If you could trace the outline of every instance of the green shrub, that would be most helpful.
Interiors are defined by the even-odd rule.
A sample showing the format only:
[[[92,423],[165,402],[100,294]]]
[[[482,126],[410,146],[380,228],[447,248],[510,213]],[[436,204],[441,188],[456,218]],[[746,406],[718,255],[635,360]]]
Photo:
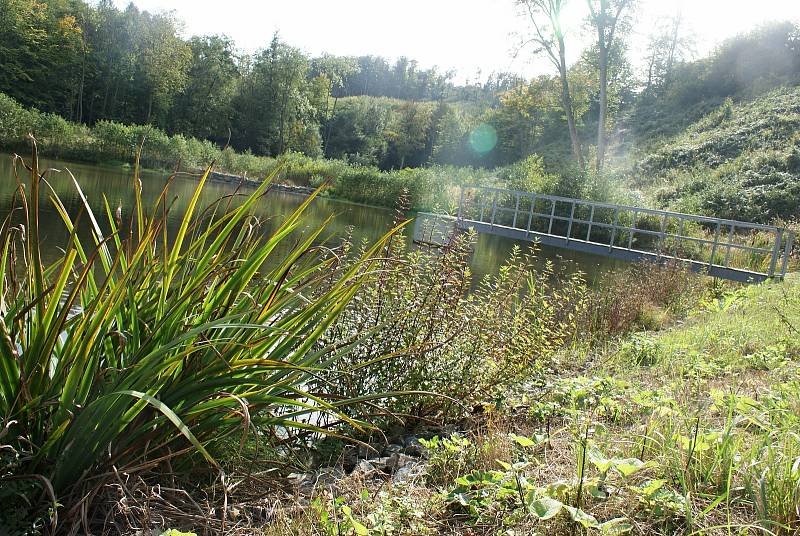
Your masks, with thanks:
[[[577,329],[576,320],[582,316],[586,289],[580,276],[560,274],[550,263],[543,269],[535,269],[532,256],[515,249],[497,273],[474,285],[469,274],[468,256],[474,236],[460,235],[444,250],[403,252],[404,244],[397,238],[379,277],[364,286],[333,328],[330,338],[349,340],[366,326],[375,331],[371,338],[358,342],[343,364],[344,371],[336,371],[324,382],[344,397],[377,389],[395,391],[422,391],[419,396],[402,398],[394,407],[402,412],[419,417],[436,417],[458,415],[486,401],[503,401],[509,388],[534,377],[546,367],[557,351],[573,337]],[[354,376],[344,372],[355,366],[363,372]],[[431,392],[447,395],[448,399],[425,395]]]
[[[620,345],[619,353],[623,358],[639,366],[653,366],[658,362],[661,351],[657,341],[645,335],[634,335]]]

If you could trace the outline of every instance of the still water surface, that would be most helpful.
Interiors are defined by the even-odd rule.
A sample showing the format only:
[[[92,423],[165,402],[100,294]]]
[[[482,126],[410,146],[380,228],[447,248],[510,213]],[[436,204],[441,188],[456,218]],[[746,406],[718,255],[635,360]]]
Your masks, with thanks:
[[[62,170],[47,174],[48,181],[74,219],[79,213],[82,203],[69,175],[65,170],[69,169],[77,180],[98,220],[105,221],[104,195],[113,209],[121,206],[123,221],[128,221],[134,200],[131,184],[132,169],[72,163],[42,158],[40,167]],[[307,210],[304,225],[309,229],[315,229],[332,216],[325,233],[330,245],[337,245],[343,237],[350,236],[353,242],[374,241],[387,231],[393,220],[393,211],[383,208],[364,206],[331,199],[317,198]],[[478,277],[496,272],[515,244],[527,245],[516,241],[495,236],[481,235],[478,240],[471,261],[473,274]],[[40,225],[42,236],[42,252],[46,261],[56,261],[68,237],[61,218],[49,201],[49,192],[44,190],[40,213]],[[548,259],[571,270],[582,270],[591,281],[602,273],[619,265],[609,259],[551,248],[544,248],[537,253],[538,262],[544,263]],[[255,210],[256,214],[265,221],[264,232],[268,233],[273,229],[305,199],[301,196],[279,191],[272,191],[259,202]],[[178,176],[170,186],[170,197],[175,199],[168,218],[168,231],[175,235],[182,214],[196,186],[196,178]],[[0,154],[0,218],[5,218],[12,207],[16,183],[10,154]],[[144,207],[152,206],[162,189],[168,173],[147,171],[142,173]],[[220,198],[233,193],[236,187],[228,183],[208,181],[200,205],[202,209]],[[19,168],[21,179],[28,182],[23,169]],[[288,248],[292,245],[287,242],[284,247]]]

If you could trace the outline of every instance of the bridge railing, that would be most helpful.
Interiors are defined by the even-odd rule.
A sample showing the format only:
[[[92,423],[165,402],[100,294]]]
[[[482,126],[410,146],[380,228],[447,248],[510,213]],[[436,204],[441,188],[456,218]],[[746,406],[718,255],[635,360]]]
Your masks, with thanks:
[[[608,248],[609,254],[628,253],[705,264],[712,267],[745,271],[764,277],[783,277],[787,270],[795,235],[781,227],[682,213],[495,188],[476,187],[461,189],[457,218],[466,224],[477,223],[486,231],[521,238],[552,237],[568,243],[591,245],[595,252],[601,246]]]

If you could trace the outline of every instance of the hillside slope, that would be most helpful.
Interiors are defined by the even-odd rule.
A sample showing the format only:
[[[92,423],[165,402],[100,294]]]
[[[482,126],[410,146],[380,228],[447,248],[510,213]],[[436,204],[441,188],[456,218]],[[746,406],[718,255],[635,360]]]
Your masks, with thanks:
[[[669,139],[655,152],[647,155],[633,167],[634,186],[649,191],[658,204],[682,211],[762,222],[797,219],[800,215],[800,87],[778,89],[750,101],[734,104],[730,99],[717,109],[692,125],[682,133]]]

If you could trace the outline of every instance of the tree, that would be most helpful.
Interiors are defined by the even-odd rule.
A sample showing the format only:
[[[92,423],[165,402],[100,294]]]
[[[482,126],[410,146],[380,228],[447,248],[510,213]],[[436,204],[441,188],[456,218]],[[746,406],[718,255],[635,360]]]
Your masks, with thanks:
[[[534,53],[544,53],[558,71],[561,84],[561,104],[567,121],[573,155],[581,170],[586,168],[580,139],[578,134],[568,75],[565,38],[561,18],[563,10],[568,0],[516,0],[517,5],[522,6],[533,28],[533,36],[521,45],[533,44],[535,48]]]
[[[606,150],[606,127],[608,108],[608,80],[609,56],[617,38],[622,19],[627,9],[628,13],[634,4],[633,0],[587,0],[590,12],[589,21],[597,35],[599,94],[599,107],[596,158],[596,168],[599,173],[602,169]]]
[[[142,35],[142,52],[140,60],[140,64],[148,92],[147,110],[145,122],[151,123],[154,104],[161,113],[167,112],[172,103],[172,98],[183,90],[186,86],[188,79],[187,73],[191,62],[191,49],[177,34],[177,24],[171,16],[163,15],[152,16]]]
[[[420,154],[427,144],[427,136],[430,131],[430,127],[432,111],[430,107],[411,101],[406,101],[401,104],[396,117],[388,135],[398,159],[400,169],[405,168],[407,162],[413,159],[416,166],[424,162],[424,155]]]
[[[311,61],[311,72],[323,81],[327,88],[325,102],[324,120],[325,124],[325,133],[323,153],[327,157],[332,125],[332,119],[336,112],[338,101],[343,95],[343,90],[345,86],[345,81],[358,72],[360,67],[354,58],[346,57],[339,57],[326,54]],[[333,95],[333,104],[332,110],[328,103]]]
[[[383,97],[372,97],[362,96],[343,98],[330,123],[332,132],[327,150],[327,157],[345,159],[359,164],[372,165],[378,165],[385,161],[387,156],[388,144],[386,132],[394,114],[395,100]]]
[[[672,17],[657,22],[655,30],[651,34],[647,47],[646,63],[647,67],[646,82],[644,90],[646,93],[664,89],[668,86],[673,76],[675,65],[691,56],[693,51],[693,38],[687,33],[682,15],[679,11]]]
[[[301,51],[285,44],[275,35],[269,47],[257,53],[244,73],[239,93],[235,96],[233,107],[236,111],[232,140],[234,147],[241,150],[248,149],[263,155],[279,155],[288,150],[300,151],[315,156],[319,155],[321,142],[319,130],[318,111],[324,98],[320,91],[320,85],[308,79],[309,60]]]
[[[171,114],[170,130],[202,138],[224,142],[232,125],[232,101],[239,83],[240,71],[233,41],[226,37],[216,36],[192,37],[189,42],[192,58],[188,74],[187,86],[177,98]]]
[[[0,0],[0,90],[27,105],[35,106],[44,110],[70,116],[82,54],[82,31],[75,18],[56,2],[49,3],[38,0]]]
[[[560,82],[558,77],[540,76],[525,84],[521,84],[501,94],[500,105],[491,112],[490,122],[498,132],[498,164],[509,164],[525,158],[534,152],[537,143],[544,133],[544,129],[552,124],[555,116],[558,128],[563,128],[563,123],[560,119]]]

